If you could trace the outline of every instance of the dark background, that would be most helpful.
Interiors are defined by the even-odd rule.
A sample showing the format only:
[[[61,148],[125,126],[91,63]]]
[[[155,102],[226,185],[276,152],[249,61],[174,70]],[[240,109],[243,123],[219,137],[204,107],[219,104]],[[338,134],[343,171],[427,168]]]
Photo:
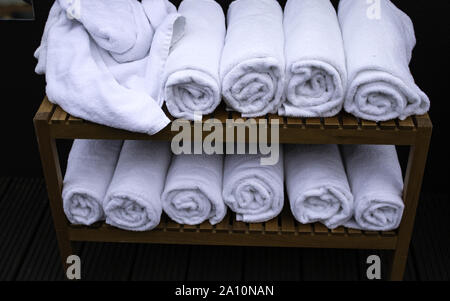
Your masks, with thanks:
[[[32,21],[0,21],[0,36],[1,40],[0,51],[1,82],[0,127],[2,135],[0,163],[0,176],[26,176],[33,177],[41,175],[40,161],[32,122],[32,118],[45,94],[45,80],[43,76],[39,76],[34,73],[36,61],[33,56],[34,50],[38,47],[52,0],[34,0],[36,19]],[[448,195],[447,186],[448,161],[446,143],[448,137],[445,133],[449,117],[446,104],[450,101],[444,91],[448,91],[450,85],[448,73],[449,72],[448,41],[450,37],[448,15],[450,11],[450,2],[446,0],[417,1],[405,0],[392,0],[396,5],[410,16],[415,24],[416,35],[418,41],[411,64],[411,70],[419,87],[427,93],[431,100],[431,109],[430,113],[434,126],[434,131],[432,145],[425,177],[424,189],[430,192]],[[231,1],[217,1],[225,6]],[[338,1],[334,0],[333,3],[337,5]],[[177,4],[181,1],[172,1]],[[284,1],[279,1],[284,5]]]

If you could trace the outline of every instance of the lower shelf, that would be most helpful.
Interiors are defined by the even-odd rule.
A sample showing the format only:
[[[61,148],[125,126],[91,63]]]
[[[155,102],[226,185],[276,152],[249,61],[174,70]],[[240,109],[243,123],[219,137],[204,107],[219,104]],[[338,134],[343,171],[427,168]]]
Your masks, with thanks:
[[[70,240],[75,241],[101,241],[105,242],[144,243],[203,245],[257,246],[284,247],[323,248],[368,249],[378,249],[395,250],[397,243],[397,235],[396,231],[384,232],[376,232],[362,231],[340,227],[331,231],[319,223],[307,225],[298,224],[289,213],[284,213],[277,218],[265,223],[249,224],[236,221],[234,214],[230,214],[220,223],[213,226],[207,222],[197,226],[181,225],[170,220],[167,216],[163,216],[161,223],[153,231],[136,232],[121,230],[102,223],[98,223],[90,227],[69,225],[68,231]]]

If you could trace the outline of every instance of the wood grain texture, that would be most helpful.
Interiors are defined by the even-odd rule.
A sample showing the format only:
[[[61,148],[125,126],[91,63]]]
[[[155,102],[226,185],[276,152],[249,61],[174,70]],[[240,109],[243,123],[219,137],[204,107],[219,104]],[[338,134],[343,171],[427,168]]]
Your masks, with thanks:
[[[294,144],[300,143],[311,144],[381,144],[414,145],[416,137],[414,119],[417,124],[429,121],[428,115],[419,116],[415,119],[409,118],[404,121],[396,120],[378,124],[370,121],[360,120],[344,112],[335,117],[325,118],[285,118],[274,115],[269,115],[264,118],[256,118],[258,128],[263,125],[258,124],[258,119],[272,120],[277,120],[279,124],[279,143]],[[49,130],[54,139],[86,139],[151,140],[164,141],[171,140],[178,132],[172,131],[170,125],[158,133],[152,136],[111,128],[90,122],[71,116],[45,99],[36,115],[35,119],[50,121]],[[227,119],[238,120],[237,124],[245,122],[247,118],[242,118],[240,114],[235,112],[227,112],[224,105],[220,105],[214,113],[204,117],[203,122],[213,117],[222,124],[223,132],[227,130],[226,123]],[[247,130],[243,143],[251,142]],[[193,122],[185,121],[188,126],[194,127]],[[224,133],[224,141],[228,141]],[[209,133],[204,133],[203,138]],[[234,131],[236,137],[236,127]]]

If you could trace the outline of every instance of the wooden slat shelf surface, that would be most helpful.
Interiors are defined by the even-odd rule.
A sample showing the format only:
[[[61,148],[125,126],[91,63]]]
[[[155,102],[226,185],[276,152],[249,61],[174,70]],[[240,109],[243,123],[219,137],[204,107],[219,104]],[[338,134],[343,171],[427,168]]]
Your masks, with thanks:
[[[252,246],[323,248],[375,249],[393,250],[390,280],[402,280],[409,248],[432,131],[432,124],[428,114],[410,117],[405,120],[394,120],[383,122],[374,122],[358,119],[344,112],[335,117],[327,118],[295,118],[270,115],[256,119],[259,130],[276,126],[275,120],[279,121],[279,143],[291,144],[379,144],[411,146],[405,177],[404,196],[405,209],[402,221],[398,230],[385,232],[363,231],[341,227],[331,231],[321,224],[300,224],[294,219],[287,205],[278,217],[265,223],[251,224],[237,221],[234,213],[229,213],[219,224],[211,225],[207,222],[195,226],[179,225],[164,215],[159,225],[151,231],[141,232],[123,231],[100,222],[88,227],[69,225],[62,208],[62,173],[56,146],[56,139],[109,139],[132,140],[169,140],[177,134],[167,127],[157,134],[152,136],[115,129],[89,122],[68,114],[45,98],[35,116],[34,120],[55,228],[63,265],[67,268],[66,259],[68,255],[74,254],[71,241],[138,242],[172,244]],[[229,129],[226,125],[227,119],[240,119],[241,127],[247,119],[234,112],[227,112],[222,103],[214,113],[204,117],[202,123],[211,118],[221,123],[224,130]],[[193,128],[193,122],[186,121],[186,124]],[[222,140],[227,142],[225,132]]]
[[[416,137],[417,124],[430,122],[428,115],[410,117],[405,120],[395,120],[377,123],[356,118],[346,113],[342,113],[338,116],[327,118],[285,118],[274,115],[270,115],[256,119],[257,123],[261,120],[279,120],[280,143],[290,144],[295,143],[328,144],[382,144],[413,145]],[[70,115],[63,111],[59,106],[52,104],[45,98],[43,103],[38,112],[39,116],[47,118],[52,136],[58,139],[104,139],[167,140],[175,136],[179,132],[171,131],[170,125],[157,134],[152,136],[115,129],[89,122]],[[226,112],[225,108],[222,104],[214,113],[204,117],[203,121],[213,118],[221,121],[225,130],[226,119],[246,121],[237,112]],[[227,141],[225,134],[222,141]],[[193,122],[187,122],[192,126]],[[248,142],[248,134],[245,141]]]
[[[352,234],[355,230],[343,228],[335,232],[318,223],[310,225],[299,225],[297,229],[291,226],[296,223],[291,216],[287,223],[288,216],[279,217],[269,222],[252,224],[234,221],[230,225],[230,218],[234,218],[232,214],[228,214],[224,220],[226,227],[220,224],[212,226],[208,223],[193,226],[177,224],[165,216],[157,227],[151,231],[139,232],[125,231],[100,222],[91,227],[68,225],[70,239],[74,241],[132,242],[141,242],[166,244],[219,245],[255,246],[294,247],[319,248],[336,248],[336,244],[343,248],[366,249],[377,243],[377,249],[394,250],[397,242],[397,234],[378,232],[364,233],[360,231],[355,231],[360,235],[348,235],[343,231],[347,230]]]

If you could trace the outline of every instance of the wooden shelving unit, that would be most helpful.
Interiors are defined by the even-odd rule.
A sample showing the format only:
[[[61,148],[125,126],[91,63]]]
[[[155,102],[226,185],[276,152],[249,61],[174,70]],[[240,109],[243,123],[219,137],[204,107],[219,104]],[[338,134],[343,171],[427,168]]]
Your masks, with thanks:
[[[277,119],[279,123],[280,144],[382,144],[411,146],[405,182],[404,194],[405,210],[399,230],[388,232],[372,232],[349,229],[342,227],[331,231],[321,224],[303,225],[296,222],[285,205],[285,210],[279,217],[266,223],[250,224],[237,222],[232,212],[218,225],[212,226],[207,222],[196,226],[179,225],[163,215],[161,223],[155,230],[144,232],[132,232],[120,230],[102,223],[87,227],[70,225],[63,212],[61,192],[63,181],[56,145],[56,139],[109,139],[132,140],[169,140],[177,134],[169,126],[154,136],[129,132],[111,128],[82,120],[69,115],[57,106],[44,99],[34,118],[35,125],[53,218],[63,265],[67,257],[73,253],[71,245],[71,241],[133,242],[175,244],[258,246],[321,248],[380,249],[393,251],[390,275],[390,280],[402,280],[415,218],[432,130],[432,124],[428,115],[410,117],[404,121],[396,120],[379,123],[361,120],[344,113],[332,118],[285,118],[273,115],[265,116],[268,126],[272,126],[272,120]],[[205,116],[204,120],[214,118],[226,128],[225,121],[229,119],[241,119],[237,113],[225,111],[224,107],[219,107],[213,115]]]

